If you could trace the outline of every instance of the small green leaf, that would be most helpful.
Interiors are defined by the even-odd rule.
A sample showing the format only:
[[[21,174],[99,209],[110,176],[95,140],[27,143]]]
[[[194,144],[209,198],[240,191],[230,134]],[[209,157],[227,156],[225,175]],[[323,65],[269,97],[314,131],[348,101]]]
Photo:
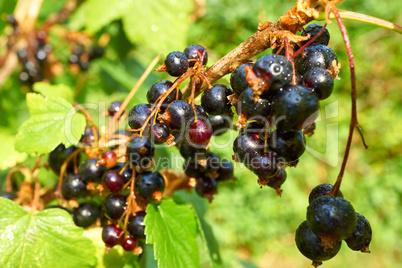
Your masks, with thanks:
[[[181,205],[177,204],[172,200],[163,200],[159,206],[151,205],[147,206],[145,221],[146,244],[154,244],[155,257],[158,261],[160,268],[169,267],[173,267],[177,268],[198,267],[199,263],[198,249],[196,241],[197,231],[197,224],[195,218],[194,212],[189,205]]]
[[[21,152],[42,154],[50,152],[62,142],[67,147],[77,144],[81,136],[84,132],[86,123],[85,118],[82,114],[77,114],[72,105],[65,100],[59,97],[44,97],[38,94],[32,93],[27,93],[27,103],[31,117],[20,126],[16,139],[16,143],[15,148]]]
[[[131,6],[134,0],[88,0],[87,17],[86,23],[87,29],[90,33],[95,33],[103,27],[109,24],[114,20],[119,19],[124,10]]]
[[[65,268],[86,267],[92,267],[96,265],[95,251],[95,247],[89,239],[82,236],[84,230],[76,226],[71,217],[67,212],[60,209],[49,209],[41,211],[34,215],[28,213],[21,207],[13,201],[0,197],[0,267],[61,267]]]
[[[63,84],[53,85],[46,83],[42,82],[38,82],[33,85],[33,90],[37,92],[42,94],[45,97],[60,97],[68,101],[69,102],[73,102],[74,100],[73,96],[73,92],[71,88]]]
[[[128,5],[122,18],[124,30],[129,40],[133,43],[140,43],[158,53],[166,54],[173,50],[182,50],[186,47],[188,30],[190,20],[189,18],[193,8],[193,1],[189,0],[176,0],[172,1],[160,0],[149,1],[143,0],[136,0],[132,5]]]
[[[28,156],[24,153],[17,152],[14,147],[15,145],[15,135],[10,134],[7,129],[0,128],[0,141],[1,139],[0,148],[0,170],[3,170],[8,168],[13,167],[20,162],[24,161],[27,157]]]

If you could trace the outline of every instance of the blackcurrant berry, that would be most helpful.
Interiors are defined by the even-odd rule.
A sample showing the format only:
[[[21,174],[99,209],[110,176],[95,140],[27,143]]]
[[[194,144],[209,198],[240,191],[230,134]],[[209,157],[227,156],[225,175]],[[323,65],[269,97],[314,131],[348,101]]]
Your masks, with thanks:
[[[245,67],[250,67],[254,66],[250,63],[246,63],[248,64],[243,64],[239,66],[235,69],[231,75],[230,80],[230,84],[234,92],[239,95],[248,88],[249,88],[249,83],[247,82],[246,75]]]
[[[121,191],[124,185],[124,178],[123,176],[119,174],[119,172],[112,170],[106,171],[103,177],[103,184],[105,188],[112,192],[116,192]]]
[[[280,188],[281,186],[285,181],[287,177],[287,174],[285,170],[281,168],[279,168],[277,173],[274,176],[270,177],[269,178],[267,185],[268,186],[274,189],[280,194],[281,192]]]
[[[165,189],[165,181],[162,175],[158,172],[145,172],[138,176],[135,180],[135,190],[138,195],[145,199],[146,199],[151,202],[154,202],[155,200],[159,202],[161,201],[162,195]]]
[[[212,128],[210,124],[206,121],[205,121],[201,119],[196,121],[189,127],[188,134],[190,142],[195,144],[198,145],[208,144],[209,141],[212,135]]]
[[[99,216],[99,212],[98,208],[94,205],[90,203],[81,203],[78,208],[74,209],[73,215],[73,219],[76,225],[82,227],[86,228],[94,224]]]
[[[80,141],[85,145],[90,145],[96,141],[98,141],[100,137],[100,134],[98,130],[91,126],[87,126],[83,135],[82,136]],[[94,131],[95,129],[95,133]]]
[[[248,116],[249,120],[266,121],[266,117],[268,117],[272,112],[271,103],[267,100],[262,98],[258,98],[258,101],[254,101],[252,97],[253,91],[254,93],[253,89],[249,88],[248,88],[239,97],[237,110],[238,114],[244,114]]]
[[[165,142],[166,142],[170,135],[170,130],[169,126],[163,123],[157,123],[151,126],[150,137],[151,141],[156,144],[162,144]]]
[[[212,135],[215,136],[219,136],[223,134],[229,130],[230,129],[231,129],[232,124],[232,120],[229,116],[225,115],[215,115],[217,116],[211,115],[208,120],[212,128]]]
[[[115,101],[111,103],[108,108],[108,112],[109,116],[114,116],[118,111],[119,113],[120,108],[122,104],[123,103],[119,101]]]
[[[112,193],[105,198],[103,202],[103,210],[105,214],[106,215],[110,218],[116,220],[118,220],[123,214],[127,207],[127,197],[123,195],[116,193]]]
[[[301,131],[292,130],[288,131],[283,131],[277,129],[271,133],[269,141],[269,147],[272,151],[276,153],[278,157],[285,162],[291,162],[296,160],[304,153],[306,144],[305,138]]]
[[[137,240],[135,238],[131,237],[127,237],[122,244],[123,249],[126,251],[133,251],[137,246]]]
[[[196,184],[195,189],[198,195],[206,198],[211,202],[214,194],[217,192],[217,184],[216,180],[210,177],[204,176],[198,178]]]
[[[245,127],[240,129],[239,133],[241,134],[248,133],[246,134],[251,134],[264,135],[261,137],[265,137],[266,132],[268,135],[270,131],[266,126],[265,123],[257,122],[249,122],[251,123],[247,123]]]
[[[330,194],[333,188],[333,185],[329,184],[321,184],[312,189],[312,190],[309,195],[309,204],[311,204],[316,198]],[[343,195],[341,191],[339,189],[337,196],[338,197],[343,198]]]
[[[230,109],[231,105],[228,99],[229,95],[233,94],[232,90],[228,87],[224,85],[219,84],[205,90],[202,95],[201,100],[201,105],[208,114],[213,115],[223,115],[228,113]]]
[[[147,93],[147,100],[149,104],[152,104],[156,102],[160,96],[169,90],[173,85],[172,81],[167,80],[163,80],[156,83],[151,86]],[[182,94],[180,90],[179,89],[175,89],[169,94],[163,102],[162,107],[161,107],[163,110],[172,102],[177,99],[177,100],[181,100]]]
[[[117,163],[117,156],[115,152],[110,150],[105,152],[104,152],[101,157],[101,164],[106,166],[106,168],[110,168],[114,167]]]
[[[188,60],[201,60],[201,56],[202,58],[203,56],[201,64],[206,66],[208,58],[205,48],[199,45],[194,44],[189,46],[184,50],[184,53]],[[195,65],[195,61],[189,61],[189,67],[193,67]]]
[[[130,216],[128,222],[127,227],[127,231],[134,237],[138,239],[144,239],[145,237],[145,229],[144,220],[146,213],[145,211],[139,211],[137,212],[136,212],[135,216]]]
[[[188,161],[192,162],[196,162],[200,159],[204,158],[207,152],[205,148],[201,146],[191,145],[189,144],[185,141],[183,141],[180,145],[180,153],[185,160]]]
[[[273,153],[268,151],[266,152],[256,152],[252,154],[248,162],[245,163],[247,167],[251,170],[259,177],[268,178],[273,176],[278,172],[277,161],[277,156]]]
[[[189,177],[197,178],[203,175],[203,173],[201,170],[201,166],[196,162],[186,161],[183,166],[183,169],[186,175]]]
[[[254,73],[259,77],[264,79],[268,84],[270,90],[278,90],[285,85],[290,83],[292,78],[293,72],[293,68],[291,62],[285,57],[281,55],[268,54],[259,58],[255,64],[254,63],[253,69]]]
[[[136,137],[128,143],[127,147],[127,151],[130,163],[134,166],[145,167],[146,167],[150,164],[153,159],[154,155],[154,146],[148,138],[142,137]]]
[[[308,47],[304,49],[304,53],[299,54],[295,59],[295,66],[298,72],[303,75],[310,69],[316,67],[325,69],[329,68],[334,60],[337,64],[338,60],[336,55],[332,49],[324,45],[319,44],[315,44]],[[300,55],[303,54],[303,56]]]
[[[320,262],[328,260],[332,258],[339,252],[341,245],[341,241],[335,242],[332,248],[322,246],[321,239],[309,229],[309,226],[305,220],[296,230],[295,240],[297,247],[302,254],[309,259],[316,262]]]
[[[63,197],[68,200],[73,198],[84,197],[87,193],[86,183],[84,179],[78,174],[69,174],[63,179],[61,188]]]
[[[163,120],[173,129],[182,130],[186,128],[190,121],[191,122],[194,117],[194,112],[190,104],[186,102],[179,100],[175,100],[168,106],[164,114],[162,114],[166,116],[166,120]]]
[[[217,170],[218,176],[216,180],[219,181],[224,181],[230,179],[231,179],[234,177],[233,170],[233,164],[228,160],[224,158],[220,161],[218,172]]]
[[[112,247],[116,245],[122,244],[124,241],[124,231],[118,226],[114,224],[110,224],[106,226],[105,226],[102,231],[102,239],[107,246]]]
[[[233,144],[233,150],[238,160],[244,163],[249,161],[249,159],[254,152],[259,152],[263,150],[264,148],[264,140],[261,138],[256,134],[251,134],[245,133],[240,135],[235,139],[235,140]]]
[[[178,77],[184,74],[187,70],[189,66],[189,63],[187,58],[185,54],[181,52],[177,51],[168,54],[164,62],[166,67],[166,71],[172,76]]]
[[[90,159],[88,159],[83,162],[79,169],[79,174],[84,178],[86,182],[95,182],[100,183],[103,175],[107,168],[103,165],[98,164],[98,159],[94,158]]]
[[[142,127],[147,119],[151,113],[151,104],[139,104],[135,106],[129,111],[129,114],[128,123],[131,129],[138,129]]]
[[[333,90],[334,85],[334,81],[330,73],[324,69],[316,67],[309,69],[305,74],[303,78],[303,81],[306,86],[315,90],[319,100],[323,100],[329,97],[331,94]]]
[[[345,240],[345,241],[350,249],[357,251],[361,251],[367,253],[369,253],[369,245],[371,241],[372,237],[372,230],[369,221],[362,215],[358,213],[356,213],[357,221],[356,227],[352,235],[346,239]]]
[[[59,175],[61,167],[63,164],[67,159],[77,148],[78,147],[72,146],[66,148],[63,144],[59,144],[52,152],[50,152],[48,160],[49,165],[56,175]],[[66,171],[69,172],[73,172],[74,170],[74,161],[72,158],[71,161],[67,164]],[[80,155],[78,154],[76,159],[76,163],[78,163],[80,159]]]
[[[7,198],[5,199],[15,200],[17,198],[17,194],[13,191],[7,192],[8,191],[3,191],[1,192],[0,193],[0,197]]]
[[[318,117],[319,105],[319,101],[317,95],[311,90],[303,86],[297,85],[289,85],[284,87],[283,91],[279,92],[276,96],[273,102],[273,105],[276,123],[276,127],[283,130],[299,129],[312,123]]]
[[[331,235],[336,237],[340,240],[346,239],[347,237],[351,236],[355,229],[356,225],[356,214],[352,205],[346,200],[342,198],[327,195],[316,198],[307,208],[307,223],[310,229],[317,235],[322,234]]]
[[[304,32],[302,32],[302,36],[307,36],[309,33],[310,35],[310,39],[311,39],[316,36],[323,26],[318,24],[313,24],[315,23],[311,24],[307,27],[306,28]],[[321,34],[313,43],[314,44],[321,44],[327,46],[329,42],[330,38],[330,34],[328,30],[328,29],[325,28],[323,32]]]
[[[89,60],[93,60],[101,57],[105,54],[105,49],[102,47],[98,46],[94,46],[89,52],[88,54]]]

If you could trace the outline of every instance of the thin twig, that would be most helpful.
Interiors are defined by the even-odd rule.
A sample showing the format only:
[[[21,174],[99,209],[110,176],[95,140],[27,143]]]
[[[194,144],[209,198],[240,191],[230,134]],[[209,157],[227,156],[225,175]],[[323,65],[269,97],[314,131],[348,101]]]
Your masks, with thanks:
[[[78,109],[82,112],[83,112],[87,121],[89,121],[93,128],[95,128],[98,132],[99,128],[98,127],[93,120],[92,116],[91,115],[88,110],[87,111],[84,107],[77,103],[72,103],[72,105]],[[94,130],[94,136],[95,134],[96,130],[95,132]]]

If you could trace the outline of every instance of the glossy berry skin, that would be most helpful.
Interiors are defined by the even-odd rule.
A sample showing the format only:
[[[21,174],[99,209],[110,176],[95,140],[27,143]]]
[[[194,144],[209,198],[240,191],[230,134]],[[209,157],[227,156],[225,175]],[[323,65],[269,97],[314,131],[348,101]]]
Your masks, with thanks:
[[[333,185],[329,184],[321,184],[312,189],[312,190],[309,195],[309,204],[311,204],[316,198],[330,194],[333,188]],[[343,198],[343,195],[341,191],[339,189],[337,196],[338,197]]]
[[[204,158],[207,152],[204,146],[198,146],[190,144],[189,144],[185,141],[183,141],[180,146],[180,153],[185,160],[188,161],[193,162],[197,162],[199,159]]]
[[[153,159],[154,155],[154,146],[148,138],[142,137],[136,137],[128,143],[127,150],[128,155],[130,163],[134,166],[145,167],[149,165]]]
[[[104,152],[101,157],[101,159],[103,162],[102,164],[106,166],[106,168],[110,168],[114,167],[117,163],[117,156],[115,152],[110,150],[105,152]]]
[[[74,209],[73,215],[73,219],[76,225],[81,227],[86,228],[94,224],[99,216],[99,212],[98,208],[94,205],[90,203],[81,203],[78,208]]]
[[[296,230],[295,240],[297,247],[302,254],[309,259],[313,261],[319,262],[328,260],[332,258],[339,252],[341,245],[341,241],[335,242],[332,248],[324,248],[321,244],[321,239],[309,229],[308,225],[305,220]]]
[[[341,240],[345,239],[350,236],[354,232],[356,225],[356,214],[352,205],[346,200],[342,198],[327,195],[316,198],[307,208],[307,223],[312,232],[318,235],[321,234],[326,234],[335,236]]]
[[[250,158],[249,162],[247,162],[246,166],[251,170],[259,177],[268,178],[273,176],[278,172],[277,161],[275,153],[273,153],[268,151],[266,152],[257,152],[253,154]]]
[[[121,191],[124,185],[124,178],[123,176],[119,174],[119,172],[112,170],[106,171],[103,177],[103,186],[107,189],[112,192],[116,192]]]
[[[128,222],[127,227],[127,231],[134,237],[138,239],[145,239],[145,229],[144,220],[146,213],[145,211],[138,211],[135,216],[130,216]]]
[[[191,122],[194,117],[194,112],[190,104],[186,102],[179,100],[175,100],[167,107],[166,111],[169,115],[170,117],[169,124],[172,129],[182,130],[186,128],[190,121]]]
[[[85,145],[90,145],[96,141],[98,141],[100,137],[100,135],[99,131],[95,129],[96,131],[94,134],[94,128],[90,126],[87,126],[85,129],[85,131],[81,138],[80,142],[84,144]]]
[[[371,241],[372,237],[372,230],[369,221],[362,215],[358,213],[356,213],[357,221],[356,227],[352,235],[346,239],[345,240],[349,248],[355,251],[369,252],[369,245]]]
[[[271,133],[269,140],[269,148],[278,155],[278,159],[282,159],[282,162],[291,162],[296,160],[305,152],[305,148],[306,144],[305,138],[301,131],[292,130],[288,131],[283,131],[277,129]]]
[[[103,210],[105,214],[106,215],[110,218],[116,220],[118,220],[123,214],[127,207],[127,197],[123,195],[116,193],[112,193],[105,198],[103,202]]]
[[[303,75],[310,69],[316,67],[324,69],[328,69],[331,65],[334,60],[338,62],[337,56],[336,55],[331,48],[320,44],[315,44],[308,47],[304,49],[304,56],[300,56],[303,54],[299,54],[295,59],[295,66],[298,72]]]
[[[203,173],[200,168],[200,166],[197,162],[193,162],[187,161],[183,164],[183,170],[186,175],[186,176],[190,177],[197,178],[203,175]]]
[[[271,115],[272,111],[271,104],[267,99],[259,98],[257,102],[254,101],[252,97],[253,91],[251,88],[248,88],[240,95],[237,106],[237,110],[238,114],[243,114],[247,115],[249,120],[265,121],[267,116]]]
[[[56,175],[59,175],[60,171],[62,165],[66,160],[77,148],[78,147],[72,146],[66,148],[63,144],[59,144],[52,152],[50,152],[48,160],[49,165]],[[74,163],[73,159],[68,163],[66,171],[69,172],[73,172],[74,170]],[[78,163],[80,159],[80,155],[78,153],[77,158],[77,163]]]
[[[155,202],[155,194],[159,191],[161,195],[164,192],[166,184],[164,179],[162,175],[158,172],[143,172],[141,175],[136,178],[135,183],[135,190],[138,195],[145,199],[146,199],[151,202]]]
[[[250,63],[246,63],[248,64],[243,64],[237,67],[232,73],[230,79],[230,83],[231,87],[235,93],[239,95],[248,88],[249,88],[249,83],[247,82],[246,75],[245,67],[251,67],[254,65]]]
[[[217,170],[218,176],[217,181],[223,181],[231,179],[234,177],[233,169],[233,164],[227,159],[223,158],[220,162],[218,172]]]
[[[187,58],[184,53],[177,51],[168,54],[164,62],[166,67],[166,70],[171,76],[178,77],[184,74],[187,70],[189,66],[189,63]]]
[[[151,86],[147,93],[147,100],[149,104],[151,104],[155,103],[160,96],[164,93],[168,91],[173,84],[171,81],[167,80],[162,80],[158,82],[157,82]],[[181,100],[182,94],[180,90],[176,89],[175,89],[168,95],[162,104],[162,109],[164,109],[172,102],[177,99],[176,98],[176,97],[178,93],[178,100]],[[179,91],[177,94],[177,90]]]
[[[201,100],[201,105],[208,114],[213,115],[223,115],[228,113],[230,109],[231,105],[228,99],[229,95],[233,94],[232,90],[228,87],[224,85],[219,84],[205,90],[202,95]]]
[[[265,124],[266,123],[260,122],[249,122],[251,123],[247,123],[245,127],[240,129],[240,134],[244,134],[245,133],[250,134],[254,134],[261,135],[259,134],[265,135],[266,131],[269,135],[269,129],[267,130]]]
[[[246,133],[239,135],[235,140],[233,146],[233,150],[238,160],[244,163],[244,162],[248,162],[251,156],[255,152],[261,152],[264,148],[264,140],[261,138],[256,134],[251,134]]]
[[[137,246],[137,240],[135,238],[131,237],[127,237],[122,244],[123,249],[126,251],[133,251]]]
[[[308,36],[306,35],[310,34],[310,39],[311,39],[317,35],[322,28],[323,26],[318,24],[314,24],[314,23],[309,25],[301,35],[304,36]],[[329,42],[330,38],[330,34],[328,30],[328,29],[325,28],[321,34],[312,44],[321,44],[327,46]]]
[[[208,121],[200,120],[198,120],[192,124],[189,129],[188,132],[189,141],[197,145],[201,145],[208,144],[209,141],[212,135],[212,128]]]
[[[303,86],[297,85],[289,85],[284,87],[283,91],[279,92],[276,96],[273,102],[274,114],[275,114],[276,126],[278,129],[285,130],[300,129],[307,125],[311,124],[318,117],[319,105],[319,101],[317,95],[311,90]]]
[[[114,116],[118,111],[119,113],[120,108],[122,104],[123,103],[119,101],[115,101],[111,103],[108,108],[108,112],[109,116]]]
[[[93,60],[101,57],[105,54],[105,49],[102,47],[98,46],[94,46],[89,52],[88,54],[89,60]]]
[[[84,179],[78,174],[69,174],[63,179],[61,188],[63,197],[68,200],[73,198],[84,197],[87,193],[86,183]]]
[[[151,141],[155,144],[162,144],[168,140],[170,134],[170,130],[169,126],[163,123],[157,123],[151,126],[150,137]]]
[[[229,116],[225,115],[215,115],[217,116],[211,115],[208,119],[210,124],[212,128],[212,135],[215,136],[219,136],[225,133],[230,129],[231,129],[232,124],[232,120]]]
[[[131,129],[138,129],[142,127],[147,119],[151,113],[151,106],[153,105],[147,104],[139,104],[135,106],[129,111],[128,125],[129,125]]]
[[[97,164],[98,160],[98,159],[94,158],[93,159],[89,159],[85,160],[83,164],[80,166],[79,170],[79,174],[83,177],[86,182],[97,182],[97,183],[101,182],[103,175],[107,168],[103,165]]]
[[[207,64],[208,56],[206,51],[205,48],[199,45],[195,44],[188,46],[184,51],[184,53],[188,60],[193,59],[200,60],[202,56],[203,55],[204,55],[201,63],[202,65],[206,65]],[[189,61],[189,67],[193,67],[195,65],[195,61]]]
[[[314,89],[314,91],[317,95],[319,100],[323,100],[327,98],[332,94],[334,86],[334,81],[330,73],[322,68],[315,67],[313,68],[308,70],[305,74],[303,78],[304,85],[310,88]]]
[[[264,79],[268,84],[270,89],[274,90],[278,90],[285,85],[290,83],[292,78],[293,72],[293,68],[291,62],[284,56],[280,55],[268,54],[260,57],[254,65],[253,68],[254,73],[259,77]]]
[[[127,166],[124,170],[122,174],[124,180],[124,184],[126,184],[132,177],[133,171],[131,167],[129,166]]]
[[[105,244],[110,247],[112,247],[123,243],[124,241],[124,231],[118,226],[114,224],[109,224],[104,227],[102,231],[102,239]]]
[[[210,177],[204,176],[198,178],[196,184],[195,189],[197,193],[199,196],[209,198],[207,199],[212,200],[212,195],[216,193],[217,191],[217,184],[216,180]]]
[[[287,177],[287,174],[285,170],[281,168],[279,168],[277,173],[274,176],[270,177],[268,182],[267,185],[268,186],[274,189],[280,189],[281,186],[285,181]]]

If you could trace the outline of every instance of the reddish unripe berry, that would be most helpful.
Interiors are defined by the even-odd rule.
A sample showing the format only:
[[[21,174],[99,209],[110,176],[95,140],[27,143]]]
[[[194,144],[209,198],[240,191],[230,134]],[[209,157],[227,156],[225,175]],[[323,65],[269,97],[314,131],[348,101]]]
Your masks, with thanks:
[[[102,231],[102,239],[106,245],[112,247],[119,244],[122,244],[124,240],[124,233],[122,229],[118,226],[114,224],[110,224],[106,226],[105,226]]]
[[[137,246],[137,240],[134,238],[129,236],[129,237],[126,238],[122,245],[123,249],[126,251],[133,251]]]
[[[112,192],[117,192],[121,190],[123,188],[124,184],[124,177],[116,171],[112,170],[105,172],[103,179],[103,186]]]
[[[111,151],[107,151],[102,154],[102,164],[106,166],[108,168],[114,167],[117,163],[117,156],[115,152]]]
[[[202,120],[198,120],[192,124],[189,129],[189,138],[193,143],[198,144],[207,144],[209,141],[212,135],[212,129],[211,125],[207,122]]]

